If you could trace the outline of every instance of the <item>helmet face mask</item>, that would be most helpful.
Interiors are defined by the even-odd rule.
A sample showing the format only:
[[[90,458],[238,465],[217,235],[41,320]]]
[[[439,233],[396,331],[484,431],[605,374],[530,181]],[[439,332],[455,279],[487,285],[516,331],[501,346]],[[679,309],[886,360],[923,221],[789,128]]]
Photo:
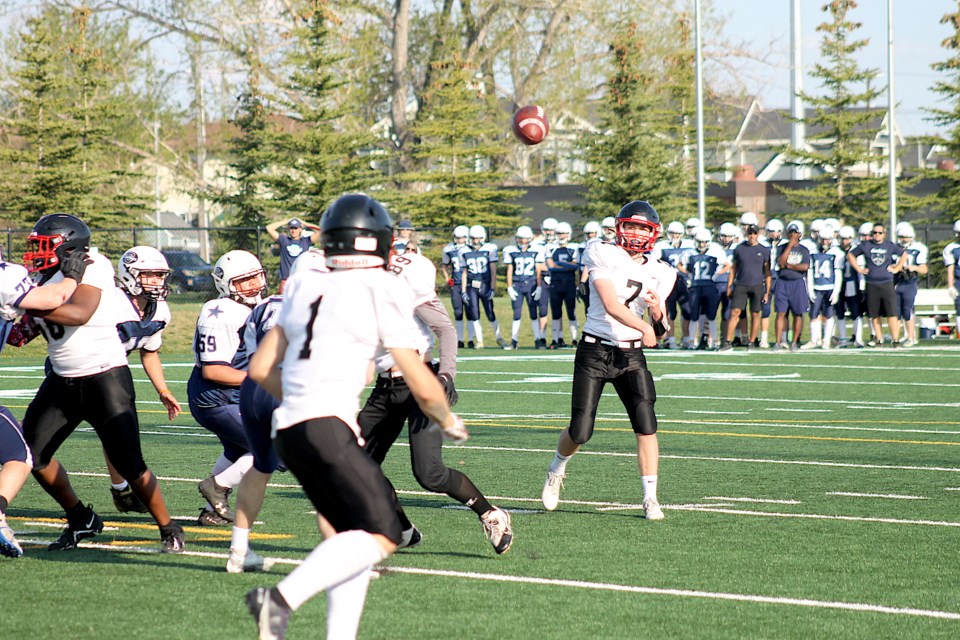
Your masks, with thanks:
[[[170,272],[166,259],[161,252],[152,247],[144,246],[138,246],[130,249],[122,255],[118,265],[117,278],[120,287],[132,296],[141,296],[147,299],[160,301],[166,299],[169,293],[167,282]]]
[[[651,205],[644,201],[633,201],[623,206],[616,218],[616,235],[618,244],[630,253],[646,253],[651,252],[659,236],[661,226],[659,215]]]
[[[29,249],[23,254],[24,266],[41,282],[45,282],[59,271],[60,263],[70,253],[77,250],[88,251],[90,244],[90,230],[84,222],[75,216],[57,213],[44,216],[35,224],[27,239]]]

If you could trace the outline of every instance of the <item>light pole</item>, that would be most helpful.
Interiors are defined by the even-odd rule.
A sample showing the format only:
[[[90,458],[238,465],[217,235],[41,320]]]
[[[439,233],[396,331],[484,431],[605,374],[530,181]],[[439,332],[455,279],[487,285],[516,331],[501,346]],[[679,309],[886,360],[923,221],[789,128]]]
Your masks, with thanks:
[[[698,215],[702,225],[706,226],[705,197],[704,156],[704,139],[703,130],[704,126],[703,107],[702,49],[701,30],[701,0],[695,0],[695,51],[696,63],[695,67],[696,103],[696,137],[697,159],[697,189]]]

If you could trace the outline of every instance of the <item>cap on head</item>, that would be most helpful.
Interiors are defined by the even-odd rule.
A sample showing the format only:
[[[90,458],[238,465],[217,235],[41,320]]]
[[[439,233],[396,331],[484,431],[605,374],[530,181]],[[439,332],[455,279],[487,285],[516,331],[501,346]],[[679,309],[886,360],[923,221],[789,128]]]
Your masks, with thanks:
[[[760,233],[760,227],[756,224],[749,224],[746,228],[746,235],[755,235]]]
[[[302,228],[303,225],[301,220],[300,220],[296,218],[292,218],[288,223],[288,228]]]
[[[800,221],[792,221],[787,225],[786,230],[788,233],[792,232],[796,232],[802,235],[804,232],[804,224]]]
[[[413,230],[416,228],[410,220],[402,220],[397,226],[397,230]]]

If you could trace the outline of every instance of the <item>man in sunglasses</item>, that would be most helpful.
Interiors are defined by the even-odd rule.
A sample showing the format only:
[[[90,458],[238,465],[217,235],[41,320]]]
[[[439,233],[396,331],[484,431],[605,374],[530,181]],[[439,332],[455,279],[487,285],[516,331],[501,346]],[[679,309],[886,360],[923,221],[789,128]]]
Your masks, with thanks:
[[[894,286],[894,275],[902,270],[908,258],[902,247],[887,239],[884,225],[877,223],[872,226],[871,238],[861,243],[847,254],[847,259],[853,269],[865,276],[866,282],[866,298],[868,314],[871,320],[875,338],[868,345],[883,346],[882,318],[886,318],[890,331],[892,346],[899,347],[900,328],[899,317],[899,302]],[[856,258],[864,255],[864,267],[859,266]]]

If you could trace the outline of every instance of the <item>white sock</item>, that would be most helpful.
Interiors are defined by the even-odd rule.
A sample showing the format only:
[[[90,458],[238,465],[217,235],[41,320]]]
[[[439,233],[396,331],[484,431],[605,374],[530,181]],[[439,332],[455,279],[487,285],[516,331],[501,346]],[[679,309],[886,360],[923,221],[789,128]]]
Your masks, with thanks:
[[[761,330],[761,336],[760,338],[761,344],[768,343],[769,334],[769,330]]]
[[[536,340],[543,339],[543,335],[539,323],[539,321],[535,319],[531,319],[532,332]]]
[[[846,322],[844,318],[838,318],[839,322],[837,324],[838,334],[840,341],[847,341],[847,326]]]
[[[458,342],[463,342],[464,336],[464,323],[462,319],[460,320],[456,320],[455,323],[457,335]]]
[[[825,320],[824,327],[824,331],[823,344],[827,346],[831,345],[835,327],[836,322],[836,318],[832,317]]]
[[[276,586],[292,610],[296,610],[308,600],[320,592],[342,583],[368,571],[371,567],[388,556],[371,533],[360,530],[351,530],[336,535],[324,541],[313,550],[302,563]]]
[[[502,340],[502,336],[498,321],[494,319],[491,323],[495,336],[496,341]]]
[[[513,320],[512,323],[511,333],[513,341],[518,341],[519,334],[521,326],[521,320]]]
[[[350,579],[328,588],[326,595],[327,599],[327,640],[353,640],[357,637],[358,629],[364,608],[368,588],[371,577],[370,570],[362,572]]]
[[[854,330],[855,342],[862,344],[863,342],[863,316],[862,316],[855,319],[854,324]]]
[[[226,458],[225,454],[221,454],[215,463],[210,474],[215,476],[230,467],[234,463]]]
[[[247,551],[249,548],[249,538],[250,530],[233,526],[230,549],[234,552],[240,555],[246,555]]]
[[[121,491],[129,487],[129,483],[125,480],[123,480],[119,483],[115,484],[116,483],[111,483],[111,487],[116,490]]]
[[[657,486],[658,476],[652,475],[654,476],[641,476],[643,492],[643,501],[647,500],[648,498],[657,499]]]
[[[822,321],[818,318],[810,320],[810,341],[816,344],[820,343],[822,338]]]
[[[556,319],[551,322],[553,340],[555,341],[562,338],[561,319]]]
[[[700,326],[701,322],[706,322],[698,319],[697,321],[692,320],[690,321],[688,334],[682,339],[682,344],[689,346],[697,346],[693,341],[692,336],[697,336]]]
[[[471,332],[476,343],[481,344],[483,343],[482,335],[482,330],[479,319],[471,322]]]
[[[564,456],[556,452],[553,460],[549,466],[549,471],[556,473],[564,474],[567,463],[573,456]]]
[[[716,346],[717,340],[717,320],[708,320],[707,322],[708,342]]]
[[[253,455],[248,453],[243,455],[239,458],[229,467],[225,470],[215,475],[214,479],[219,486],[228,489],[232,488],[239,484],[242,479],[244,474],[253,466]]]
[[[569,320],[569,330],[571,338],[571,341],[577,341],[579,337],[579,325],[577,319]]]

